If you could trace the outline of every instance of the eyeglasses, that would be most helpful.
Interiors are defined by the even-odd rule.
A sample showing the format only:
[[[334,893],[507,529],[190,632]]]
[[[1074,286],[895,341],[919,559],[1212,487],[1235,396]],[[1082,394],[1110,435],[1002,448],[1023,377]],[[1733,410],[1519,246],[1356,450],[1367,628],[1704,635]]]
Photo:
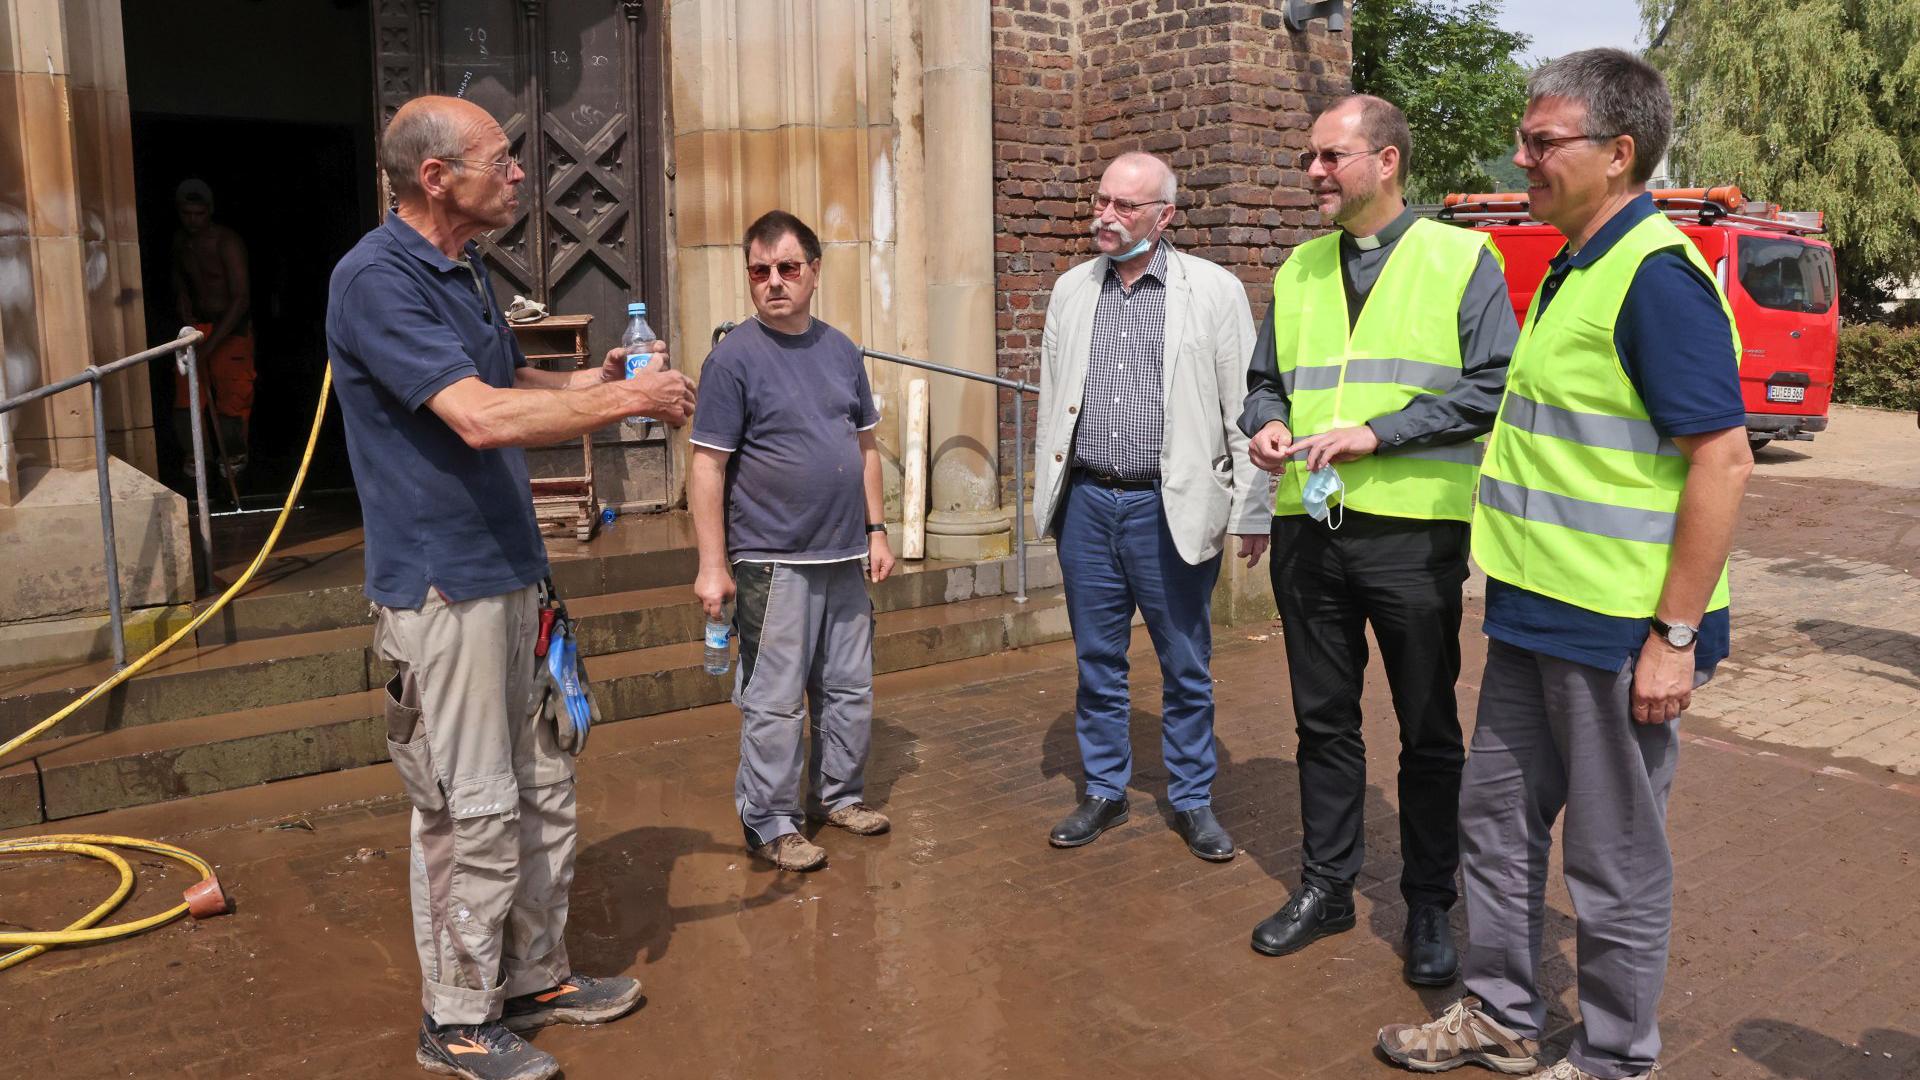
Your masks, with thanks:
[[[1115,198],[1103,192],[1096,192],[1091,199],[1091,205],[1096,214],[1103,213],[1110,208],[1114,209],[1119,216],[1130,217],[1149,206],[1166,204],[1167,200],[1151,200],[1139,202]]]
[[[438,160],[471,165],[478,168],[487,169],[499,168],[503,173],[508,173],[521,166],[520,160],[512,155],[501,159],[486,161],[454,157],[442,158]]]
[[[748,263],[746,270],[750,281],[756,283],[764,283],[772,276],[776,275],[784,280],[797,279],[805,263],[789,260],[774,264],[756,263]]]
[[[1516,153],[1524,153],[1528,159],[1536,161],[1542,160],[1555,149],[1567,144],[1580,141],[1602,142],[1619,137],[1620,133],[1604,135],[1594,135],[1584,134],[1556,137],[1543,137],[1516,129],[1514,133]]]
[[[1328,172],[1337,171],[1347,159],[1379,153],[1383,148],[1373,148],[1362,151],[1322,151],[1306,150],[1297,155],[1295,162],[1298,170],[1307,171],[1317,160]]]

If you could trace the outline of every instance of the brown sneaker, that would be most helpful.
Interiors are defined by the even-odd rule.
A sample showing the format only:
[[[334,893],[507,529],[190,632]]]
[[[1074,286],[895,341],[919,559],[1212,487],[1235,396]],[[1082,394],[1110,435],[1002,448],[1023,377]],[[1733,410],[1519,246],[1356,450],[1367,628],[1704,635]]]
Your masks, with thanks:
[[[1563,1060],[1550,1067],[1532,1073],[1526,1080],[1601,1080],[1596,1076],[1582,1069],[1567,1060]],[[1653,1071],[1623,1077],[1622,1080],[1651,1080]]]
[[[769,843],[753,848],[753,853],[772,862],[775,866],[783,870],[802,872],[812,871],[823,867],[827,861],[827,852],[797,833],[784,833]]]
[[[828,826],[844,829],[857,835],[868,836],[885,833],[890,830],[890,821],[887,816],[859,801],[842,807],[830,813],[824,820]]]
[[[1417,1072],[1439,1072],[1474,1063],[1501,1073],[1518,1075],[1531,1073],[1538,1068],[1535,1043],[1514,1033],[1482,1012],[1480,999],[1469,996],[1454,1003],[1440,1017],[1421,1025],[1389,1025],[1381,1029],[1377,1038],[1382,1052],[1395,1063]]]

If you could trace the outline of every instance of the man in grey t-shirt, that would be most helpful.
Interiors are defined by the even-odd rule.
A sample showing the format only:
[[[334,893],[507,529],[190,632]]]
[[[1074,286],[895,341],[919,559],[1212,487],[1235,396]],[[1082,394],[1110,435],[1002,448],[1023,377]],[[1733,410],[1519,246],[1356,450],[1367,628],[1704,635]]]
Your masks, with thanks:
[[[743,242],[756,317],[728,335],[705,360],[691,438],[695,448],[688,493],[701,560],[694,591],[711,619],[736,595],[740,656],[733,700],[744,718],[735,800],[749,848],[782,869],[807,872],[825,865],[827,852],[801,835],[803,781],[808,787],[805,815],[862,836],[886,832],[890,821],[861,801],[872,716],[872,610],[862,565],[875,583],[886,579],[894,564],[882,518],[881,472],[873,429],[879,422],[859,347],[809,312],[820,269],[821,247],[813,230],[791,214],[775,210],[752,223]],[[814,738],[803,776],[804,724],[810,716]]]

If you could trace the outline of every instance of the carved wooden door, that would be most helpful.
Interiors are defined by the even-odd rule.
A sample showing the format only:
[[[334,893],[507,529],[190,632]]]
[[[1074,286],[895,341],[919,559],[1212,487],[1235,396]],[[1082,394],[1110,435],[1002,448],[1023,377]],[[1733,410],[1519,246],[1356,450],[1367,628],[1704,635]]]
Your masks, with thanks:
[[[618,344],[630,298],[648,302],[650,324],[664,336],[670,325],[665,267],[664,134],[657,18],[665,0],[649,5],[633,0],[375,0],[373,15],[381,128],[399,105],[420,92],[459,95],[482,105],[500,122],[527,174],[517,221],[480,242],[503,302],[515,292],[540,300],[555,313],[594,315],[591,344],[597,356]],[[596,469],[615,485],[607,500],[633,509],[666,496],[664,433],[656,426],[648,442],[660,443],[658,468],[615,446],[632,433],[611,429],[595,437],[603,455],[631,459],[625,464],[596,457]]]

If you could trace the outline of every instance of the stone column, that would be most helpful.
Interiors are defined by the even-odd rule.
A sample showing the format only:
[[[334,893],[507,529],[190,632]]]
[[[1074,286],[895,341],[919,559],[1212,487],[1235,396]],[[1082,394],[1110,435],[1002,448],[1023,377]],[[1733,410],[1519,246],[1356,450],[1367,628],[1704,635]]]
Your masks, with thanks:
[[[930,237],[927,282],[930,360],[990,376],[996,369],[991,30],[989,0],[922,0],[925,134],[924,148]],[[1001,506],[998,475],[997,388],[935,375],[929,410],[930,508],[927,521],[927,557],[960,560],[1002,556],[1010,550],[1011,517]]]
[[[0,343],[4,343],[0,390],[16,394],[144,348],[127,95],[119,7],[110,0],[0,0]],[[91,396],[78,388],[16,414],[0,446],[0,499],[10,502],[21,495],[20,472],[30,467],[91,468],[94,461]],[[128,372],[106,385],[107,424],[112,449],[145,471],[155,468],[146,372]]]
[[[118,0],[0,0],[0,350],[0,390],[12,396],[145,348],[131,162],[132,152],[120,10]],[[10,431],[0,431],[0,564],[17,571],[0,582],[0,645],[17,651],[58,638],[67,658],[104,654],[104,571],[90,390],[78,387],[15,413]],[[185,502],[150,477],[154,456],[146,370],[134,369],[112,379],[103,389],[110,451],[127,460],[109,462],[121,589],[131,627],[143,617],[138,610],[191,601],[192,582]]]

